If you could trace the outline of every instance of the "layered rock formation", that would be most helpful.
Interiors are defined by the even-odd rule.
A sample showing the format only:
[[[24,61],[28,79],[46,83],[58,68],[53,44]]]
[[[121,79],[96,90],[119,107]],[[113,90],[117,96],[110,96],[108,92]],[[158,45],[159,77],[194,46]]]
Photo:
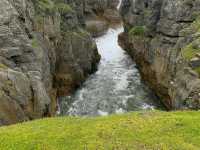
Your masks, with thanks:
[[[199,77],[200,73],[200,59],[199,55],[200,49],[200,0],[127,0],[123,0],[122,4],[121,11],[125,25],[125,33],[119,36],[120,42],[134,58],[138,65],[143,78],[162,100],[165,105],[168,109],[183,109],[185,108],[200,109],[200,81]]]
[[[100,57],[99,57],[96,46],[89,33],[85,31],[84,13],[85,9],[84,1],[80,0],[1,0],[0,3],[0,125],[14,123],[54,115],[56,111],[57,103],[57,97],[70,94],[75,88],[81,84],[88,75],[95,70]]]

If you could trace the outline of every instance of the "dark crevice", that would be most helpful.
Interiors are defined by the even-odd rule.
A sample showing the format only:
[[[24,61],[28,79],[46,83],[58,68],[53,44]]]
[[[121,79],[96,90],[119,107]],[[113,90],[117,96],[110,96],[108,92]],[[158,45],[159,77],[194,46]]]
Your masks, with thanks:
[[[30,32],[28,28],[26,26],[25,31],[27,35],[28,35],[29,39],[33,39],[33,37]]]
[[[178,23],[193,23],[193,20],[180,20],[178,21],[176,22]]]
[[[18,19],[23,23],[27,22],[26,21],[24,17],[23,16],[19,16]]]
[[[181,36],[177,35],[172,35],[161,32],[157,32],[157,34],[160,34],[166,37],[173,38],[179,38]]]

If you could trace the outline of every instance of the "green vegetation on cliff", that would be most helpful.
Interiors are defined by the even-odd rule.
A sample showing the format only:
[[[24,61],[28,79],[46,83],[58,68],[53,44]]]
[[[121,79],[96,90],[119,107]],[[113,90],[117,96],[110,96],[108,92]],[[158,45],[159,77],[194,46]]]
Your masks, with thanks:
[[[73,10],[70,6],[70,5],[67,4],[63,1],[65,0],[32,0],[35,1],[34,3],[36,10],[37,14],[41,15],[52,14],[56,12],[58,12],[62,14],[64,13],[73,12]]]
[[[41,15],[44,15],[46,13],[50,14],[55,12],[55,6],[53,1],[51,0],[33,0],[36,10],[37,13]]]
[[[198,18],[192,23],[190,27],[187,28],[180,33],[184,34],[182,35],[187,34],[185,35],[192,34],[192,37],[194,37],[194,40],[193,40],[187,45],[182,49],[182,53],[184,58],[188,60],[192,59],[193,58],[194,58],[197,53],[200,53],[199,42],[200,44],[200,37],[197,35],[200,34],[200,17],[196,17]]]
[[[95,149],[102,150],[154,150],[198,150],[200,146],[199,139],[200,141],[200,112],[138,112],[134,113],[130,113],[122,115],[114,115],[106,117],[88,118],[78,118],[68,117],[52,118],[41,120],[0,128],[0,149],[7,150],[97,150]]]
[[[62,3],[56,3],[56,5],[55,6],[58,11],[62,14],[69,13],[69,12],[73,12],[73,10],[68,4]]]
[[[200,49],[197,44],[200,42],[200,38],[198,39],[197,39],[186,46],[182,51],[183,57],[188,60],[189,60],[195,57],[197,53],[200,53]]]
[[[129,32],[129,36],[144,36],[146,32],[146,27],[144,26],[136,26],[132,28],[131,28]]]
[[[198,18],[192,23],[190,27],[185,30],[182,31],[182,33],[187,35],[188,33],[186,32],[188,32],[193,35],[190,36],[192,37],[192,41],[185,46],[182,50],[182,52],[183,58],[187,60],[187,61],[191,61],[192,59],[196,58],[200,59],[198,55],[200,54],[200,44],[199,46],[200,40],[200,35],[199,37],[200,31],[200,17],[196,17]],[[200,67],[195,67],[197,68],[193,68],[200,76]]]

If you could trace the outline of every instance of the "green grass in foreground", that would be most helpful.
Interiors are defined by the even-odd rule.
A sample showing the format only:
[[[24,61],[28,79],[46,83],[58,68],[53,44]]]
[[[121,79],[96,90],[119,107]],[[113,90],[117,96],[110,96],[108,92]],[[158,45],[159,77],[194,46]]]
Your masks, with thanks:
[[[115,115],[107,117],[87,118],[81,118],[63,117],[40,120],[25,123],[7,127],[0,128],[0,150],[200,150],[200,112],[137,112],[135,113],[130,113],[123,115]]]

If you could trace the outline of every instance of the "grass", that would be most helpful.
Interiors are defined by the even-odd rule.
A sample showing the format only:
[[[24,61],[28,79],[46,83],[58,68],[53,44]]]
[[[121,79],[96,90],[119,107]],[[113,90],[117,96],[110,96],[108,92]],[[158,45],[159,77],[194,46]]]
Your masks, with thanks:
[[[122,115],[113,115],[108,117],[86,118],[63,117],[44,119],[6,127],[0,127],[0,149],[5,150],[199,150],[200,144],[200,112],[136,112]]]

